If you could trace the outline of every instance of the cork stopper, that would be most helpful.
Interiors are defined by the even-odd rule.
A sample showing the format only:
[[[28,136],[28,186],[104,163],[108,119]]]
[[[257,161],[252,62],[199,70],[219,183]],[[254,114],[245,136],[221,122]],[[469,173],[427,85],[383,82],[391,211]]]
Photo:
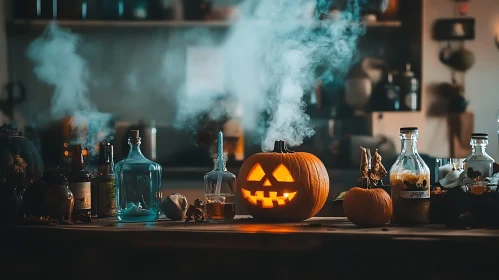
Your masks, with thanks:
[[[129,134],[130,140],[138,140],[140,139],[139,134],[139,130],[131,130]]]

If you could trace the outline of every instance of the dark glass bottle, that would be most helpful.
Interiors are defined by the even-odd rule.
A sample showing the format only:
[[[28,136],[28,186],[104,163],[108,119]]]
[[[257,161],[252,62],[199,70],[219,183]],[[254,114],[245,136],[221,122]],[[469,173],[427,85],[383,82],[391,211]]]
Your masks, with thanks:
[[[68,177],[69,187],[74,196],[74,200],[73,221],[81,221],[87,223],[91,222],[91,181],[90,174],[85,170],[82,149],[82,145],[69,145],[69,151],[71,158],[71,168]]]
[[[97,196],[98,204],[97,202],[98,216],[101,217],[109,217],[116,216],[116,199],[114,166],[113,151],[113,146],[109,143],[101,143],[100,148],[99,165],[97,177]]]

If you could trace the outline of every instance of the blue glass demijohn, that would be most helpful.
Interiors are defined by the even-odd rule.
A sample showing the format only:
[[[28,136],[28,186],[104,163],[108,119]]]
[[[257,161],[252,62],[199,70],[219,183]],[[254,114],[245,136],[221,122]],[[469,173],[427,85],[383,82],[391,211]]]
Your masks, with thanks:
[[[158,164],[149,160],[143,156],[140,150],[141,139],[138,130],[131,130],[128,141],[130,148],[128,156],[123,160],[117,163],[115,167],[116,184],[117,217],[120,221],[127,222],[145,222],[157,220],[160,214],[161,196],[161,185],[162,167]]]

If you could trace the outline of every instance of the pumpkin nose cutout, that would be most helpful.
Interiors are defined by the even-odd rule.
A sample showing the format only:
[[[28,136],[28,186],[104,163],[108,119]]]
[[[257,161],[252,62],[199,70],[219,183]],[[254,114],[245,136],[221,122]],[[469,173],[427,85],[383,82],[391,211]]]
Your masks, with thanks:
[[[263,184],[263,186],[272,186],[269,180],[270,179],[266,179]]]

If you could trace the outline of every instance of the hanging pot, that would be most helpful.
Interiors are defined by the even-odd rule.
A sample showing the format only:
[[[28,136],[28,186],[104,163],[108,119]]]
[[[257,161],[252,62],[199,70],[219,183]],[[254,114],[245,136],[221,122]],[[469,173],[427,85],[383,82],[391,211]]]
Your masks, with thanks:
[[[461,48],[461,49],[454,51],[449,59],[449,66],[455,70],[458,71],[464,72],[468,70],[473,66],[475,62],[475,58],[474,54],[470,51],[464,48]]]

